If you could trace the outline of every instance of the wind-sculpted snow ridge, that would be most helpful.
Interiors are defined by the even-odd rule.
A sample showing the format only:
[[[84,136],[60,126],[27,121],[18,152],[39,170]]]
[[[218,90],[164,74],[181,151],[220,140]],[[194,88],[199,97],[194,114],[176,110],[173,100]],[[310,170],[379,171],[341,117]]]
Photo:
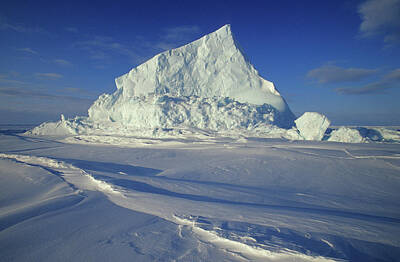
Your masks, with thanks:
[[[22,155],[14,154],[6,154],[0,153],[0,158],[11,159],[27,164],[36,165],[49,168],[55,170],[60,173],[65,180],[70,183],[74,185],[78,185],[77,188],[102,192],[106,194],[117,195],[124,197],[121,192],[117,191],[110,185],[103,181],[95,179],[94,177],[83,170],[62,161],[55,160],[50,158],[33,156]]]
[[[215,245],[229,253],[237,254],[239,256],[249,261],[295,261],[302,262],[300,261],[327,262],[333,262],[338,260],[331,259],[319,256],[310,256],[297,252],[290,250],[286,250],[279,252],[273,252],[263,248],[256,246],[249,245],[240,241],[227,238],[221,236],[215,231],[206,230],[197,225],[196,221],[191,219],[174,216],[177,223],[181,226],[188,226],[196,235],[200,240]],[[249,239],[255,240],[249,237],[247,238]]]

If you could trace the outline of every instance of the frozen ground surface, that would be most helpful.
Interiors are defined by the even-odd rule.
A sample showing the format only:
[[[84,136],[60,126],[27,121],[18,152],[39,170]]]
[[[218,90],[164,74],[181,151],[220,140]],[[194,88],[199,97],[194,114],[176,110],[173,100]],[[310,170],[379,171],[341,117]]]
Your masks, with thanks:
[[[305,141],[290,142],[278,139],[244,138],[240,139],[218,138],[199,141],[164,139],[128,139],[123,146],[83,144],[67,144],[68,140],[52,137],[30,137],[18,135],[16,129],[0,130],[0,261],[311,261],[349,260],[354,261],[399,261],[400,254],[400,145],[383,143],[354,144]],[[99,136],[98,141],[112,139]]]

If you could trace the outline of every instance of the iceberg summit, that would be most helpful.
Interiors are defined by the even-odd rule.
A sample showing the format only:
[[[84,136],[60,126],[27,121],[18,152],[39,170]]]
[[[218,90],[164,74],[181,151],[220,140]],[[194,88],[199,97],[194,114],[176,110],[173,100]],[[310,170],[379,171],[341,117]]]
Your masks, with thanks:
[[[221,132],[260,129],[271,127],[290,129],[294,124],[295,117],[273,83],[261,77],[252,64],[248,61],[235,40],[232,34],[230,25],[225,25],[220,29],[184,46],[163,52],[159,54],[116,79],[117,90],[112,94],[104,94],[99,97],[88,110],[88,117],[77,117],[67,120],[63,118],[58,123],[45,123],[33,129],[29,133],[38,135],[65,134],[111,134],[126,135],[133,134],[137,135],[150,134],[164,130],[204,130]]]

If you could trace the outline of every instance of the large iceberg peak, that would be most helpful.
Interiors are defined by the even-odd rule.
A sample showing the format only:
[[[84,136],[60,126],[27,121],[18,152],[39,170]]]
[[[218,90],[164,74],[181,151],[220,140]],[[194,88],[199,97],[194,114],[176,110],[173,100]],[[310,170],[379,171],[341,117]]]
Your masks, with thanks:
[[[205,36],[206,37],[210,38],[211,37],[217,37],[221,38],[228,37],[233,38],[232,36],[231,25],[229,24],[227,24],[225,25],[213,32]]]
[[[190,97],[195,100],[200,99],[215,99],[219,100],[228,98],[238,102],[261,107],[266,105],[276,112],[273,123],[268,123],[284,127],[291,127],[295,118],[284,100],[275,88],[273,83],[262,78],[257,71],[246,58],[233,37],[230,25],[225,25],[219,29],[190,43],[178,48],[162,52],[116,79],[117,91],[110,95],[104,93],[89,109],[89,118],[95,121],[111,120],[115,122],[122,122],[140,126],[145,123],[137,118],[137,109],[138,101],[148,101],[141,98],[146,97],[153,97],[166,96],[179,98]],[[149,124],[159,122],[160,114],[154,114],[144,121]],[[156,102],[155,106],[159,106]]]
[[[116,79],[117,90],[112,94],[102,94],[88,110],[89,120],[95,123],[107,121],[137,128],[157,128],[190,127],[220,130],[236,128],[247,129],[262,125],[274,125],[286,128],[293,126],[295,117],[280,94],[275,88],[273,83],[262,78],[257,71],[246,58],[233,37],[230,25],[225,25],[219,29],[192,42],[183,46],[160,53]]]
[[[151,94],[162,95],[166,94],[177,97],[192,96],[208,98],[217,97],[228,97],[242,103],[248,103],[258,105],[269,104],[281,113],[285,112],[292,115],[286,103],[275,88],[273,83],[260,77],[257,71],[246,59],[233,37],[230,25],[225,25],[219,29],[195,41],[181,47],[160,53],[149,60],[116,79],[116,83],[118,90],[114,95],[113,101],[121,99],[126,100]]]

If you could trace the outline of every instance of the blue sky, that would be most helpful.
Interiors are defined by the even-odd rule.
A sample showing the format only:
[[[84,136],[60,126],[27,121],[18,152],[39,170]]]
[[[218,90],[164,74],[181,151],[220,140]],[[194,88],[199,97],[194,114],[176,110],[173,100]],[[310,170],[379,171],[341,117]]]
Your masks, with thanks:
[[[306,111],[317,111],[327,115],[335,125],[400,125],[400,0],[296,1],[143,1],[24,1],[14,0],[0,2],[0,124],[35,124],[45,121],[58,119],[61,112],[67,116],[84,115],[92,102],[102,93],[115,91],[114,79],[162,51],[188,43],[229,23],[237,40],[250,60],[263,77],[273,82],[287,101],[293,112],[298,115]]]

